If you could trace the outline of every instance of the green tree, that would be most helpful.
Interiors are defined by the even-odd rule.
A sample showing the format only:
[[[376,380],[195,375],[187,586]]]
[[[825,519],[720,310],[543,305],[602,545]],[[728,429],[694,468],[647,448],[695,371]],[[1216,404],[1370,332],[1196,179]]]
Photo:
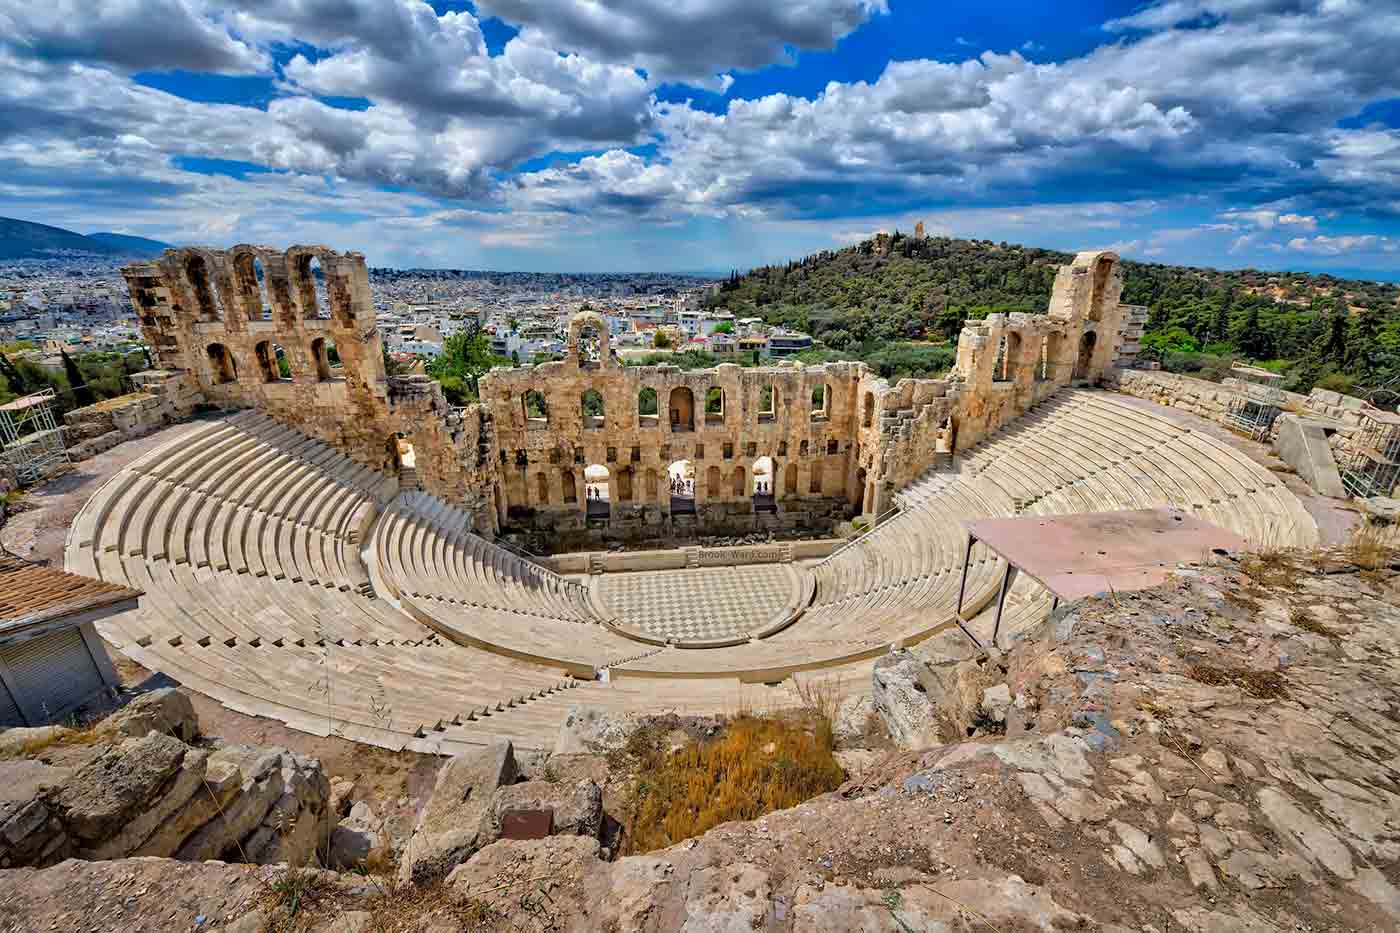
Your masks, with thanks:
[[[77,364],[69,355],[64,348],[60,352],[66,376],[74,394],[74,400],[77,407],[84,407],[94,404],[96,400],[91,389],[83,376]]]
[[[714,327],[712,333],[734,334],[734,327],[731,321],[723,321]]]
[[[427,365],[428,374],[443,383],[444,391],[454,404],[465,404],[478,398],[478,381],[492,366],[505,364],[505,360],[492,354],[486,333],[478,327],[470,327],[450,336],[444,343],[443,352]]]
[[[652,344],[655,349],[668,349],[672,347],[672,340],[669,334],[665,331],[658,329],[654,332]]]

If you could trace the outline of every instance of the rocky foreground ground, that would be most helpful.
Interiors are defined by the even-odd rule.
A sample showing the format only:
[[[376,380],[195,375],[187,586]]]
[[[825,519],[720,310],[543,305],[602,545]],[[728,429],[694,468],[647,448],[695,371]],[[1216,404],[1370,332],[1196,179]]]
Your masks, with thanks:
[[[965,740],[923,749],[846,757],[858,771],[839,791],[752,822],[730,823],[661,851],[609,860],[597,784],[607,786],[606,758],[573,754],[517,766],[501,748],[475,762],[447,768],[396,874],[289,873],[280,867],[126,859],[0,871],[0,930],[417,930],[740,931],[758,930],[1003,931],[1038,930],[1168,931],[1383,930],[1400,923],[1400,574],[1361,569],[1339,558],[1271,556],[1183,570],[1166,587],[1068,606],[1034,638],[960,673],[938,645],[905,653],[882,667],[923,685],[899,701],[894,726],[932,741],[960,729]],[[501,797],[472,793],[494,781],[529,808],[551,803],[561,816],[546,839],[501,839]]]

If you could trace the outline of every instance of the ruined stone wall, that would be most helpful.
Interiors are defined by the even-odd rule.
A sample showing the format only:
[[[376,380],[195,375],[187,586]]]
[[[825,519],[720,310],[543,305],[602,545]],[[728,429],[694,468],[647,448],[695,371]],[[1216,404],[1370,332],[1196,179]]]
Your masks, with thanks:
[[[1047,315],[997,315],[968,323],[960,336],[956,367],[946,380],[906,379],[892,386],[861,363],[745,368],[730,364],[689,372],[671,366],[625,367],[609,350],[606,320],[588,311],[571,321],[567,358],[527,368],[495,370],[481,379],[481,403],[459,409],[448,405],[438,384],[424,376],[386,378],[363,256],[299,245],[280,253],[264,247],[240,246],[228,251],[185,248],[123,270],[146,337],[162,367],[202,400],[223,407],[256,407],[380,470],[400,468],[399,437],[412,443],[415,465],[404,478],[470,511],[480,532],[518,531],[535,550],[577,549],[613,542],[753,533],[827,534],[845,517],[883,515],[897,491],[1008,423],[1063,385],[1098,383],[1117,355],[1123,324],[1118,299],[1122,284],[1116,255],[1085,252],[1060,271]],[[683,459],[694,465],[694,508],[672,500],[668,467]],[[585,472],[591,464],[606,467],[607,507],[590,513]],[[317,296],[317,265],[325,283],[324,301]],[[768,475],[754,473],[764,457],[771,463]]]
[[[129,265],[123,271],[145,337],[162,368],[186,374],[206,404],[228,408],[256,407],[301,431],[337,447],[365,465],[393,473],[398,468],[395,438],[401,435],[415,446],[417,482],[428,490],[473,512],[479,531],[496,530],[494,495],[496,477],[481,447],[485,434],[479,408],[451,409],[436,383],[386,378],[365,261],[360,253],[340,253],[323,246],[294,246],[284,252],[245,244],[227,251],[196,248],[169,249],[160,260]],[[324,282],[324,296],[317,296],[317,266]],[[288,373],[283,376],[278,357],[286,361]]]

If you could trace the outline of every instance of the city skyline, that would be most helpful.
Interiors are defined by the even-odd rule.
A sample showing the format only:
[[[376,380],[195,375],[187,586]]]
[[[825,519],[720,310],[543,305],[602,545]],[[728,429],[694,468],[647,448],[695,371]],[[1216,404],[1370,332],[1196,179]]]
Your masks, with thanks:
[[[926,5],[888,0],[828,0],[763,9],[729,0],[671,4],[640,0],[624,9],[573,0],[482,0],[478,3],[120,0],[90,11],[69,0],[39,6],[0,0],[0,214],[87,232],[110,230],[182,243],[315,241],[364,251],[372,265],[587,272],[725,272],[851,244],[883,228],[997,240],[1061,249],[1107,247],[1137,261],[1309,271],[1394,280],[1400,260],[1400,77],[1385,62],[1400,33],[1400,11],[1347,0],[1159,0],[1149,3]]]

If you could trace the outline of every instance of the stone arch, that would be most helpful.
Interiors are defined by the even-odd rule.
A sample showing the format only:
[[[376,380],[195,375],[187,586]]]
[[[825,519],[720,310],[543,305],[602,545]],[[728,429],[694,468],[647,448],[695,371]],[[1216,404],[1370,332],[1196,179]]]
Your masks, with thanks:
[[[242,304],[244,317],[251,322],[269,319],[271,305],[269,299],[265,272],[262,262],[250,248],[235,249],[231,256],[237,292]]]
[[[1073,375],[1074,380],[1089,379],[1095,349],[1097,341],[1097,334],[1091,330],[1082,335]]]
[[[264,383],[270,383],[279,381],[280,377],[279,369],[272,342],[268,340],[262,340],[255,345],[254,352],[261,378]]]
[[[772,457],[765,455],[755,459],[751,468],[752,476],[752,502],[755,511],[776,511],[776,499],[778,476],[777,463]]]
[[[210,343],[205,350],[212,370],[212,381],[216,384],[234,383],[237,378],[237,370],[236,363],[232,355],[224,345],[219,343]]]
[[[311,355],[315,368],[318,381],[335,381],[343,378],[343,367],[333,341],[326,337],[317,337],[311,341]]]
[[[829,420],[831,412],[831,386],[827,383],[822,383],[813,387],[810,398],[811,410],[811,420],[816,421]]]
[[[540,427],[547,426],[549,422],[548,404],[544,395],[537,390],[531,389],[523,393],[521,403],[525,422],[527,427]]]
[[[865,513],[866,499],[866,480],[868,473],[864,467],[859,467],[856,472],[854,487],[851,492],[851,504],[856,507],[861,509],[863,515]]]
[[[713,385],[706,389],[704,407],[706,424],[723,424],[726,416],[726,397],[723,387]]]
[[[1022,346],[1022,339],[1019,333],[1009,330],[1003,332],[1000,340],[997,363],[993,376],[994,381],[1007,382],[1015,381],[1017,373],[1017,368]]]
[[[196,252],[190,252],[183,258],[182,269],[195,301],[195,310],[201,320],[208,321],[224,321],[224,309],[215,285],[212,268],[203,254]]]
[[[1088,321],[1099,322],[1103,319],[1103,303],[1116,262],[1116,257],[1112,254],[1100,254],[1097,258],[1092,269],[1092,277],[1091,290],[1087,313]]]
[[[610,360],[609,329],[606,319],[600,314],[594,311],[582,311],[571,317],[569,326],[567,350],[569,356],[577,365],[584,366],[588,363],[582,356],[581,338],[586,330],[590,329],[595,332],[598,345],[598,365],[607,366]]]
[[[740,499],[744,497],[746,492],[746,486],[748,479],[748,471],[743,465],[736,465],[731,472],[730,477],[730,495],[736,499]]]
[[[541,471],[536,474],[536,501],[539,506],[548,506],[551,500],[548,478],[545,472]]]
[[[816,460],[811,467],[809,477],[809,486],[808,493],[811,495],[819,495],[823,494],[823,481],[824,465],[820,460]]]
[[[605,465],[596,463],[587,465],[584,471],[586,517],[590,519],[609,519],[611,512],[611,490],[610,485],[611,473]]]
[[[643,476],[642,497],[645,502],[654,503],[657,501],[659,493],[659,483],[657,471],[653,468],[648,467]]]
[[[789,462],[784,469],[784,473],[783,492],[784,496],[794,496],[798,494],[799,477],[797,464],[793,462]]]
[[[580,398],[580,406],[583,428],[603,428],[605,424],[605,407],[603,395],[597,389],[589,388],[583,392]]]
[[[671,427],[672,431],[694,431],[694,398],[692,390],[684,385],[672,389],[668,399],[668,407]]]
[[[706,486],[705,491],[707,499],[716,499],[722,496],[723,479],[721,469],[716,465],[711,465],[706,472]]]
[[[863,406],[863,414],[862,423],[863,427],[869,428],[873,426],[874,421],[875,403],[875,397],[874,393],[868,391],[865,396]]]
[[[318,283],[317,272],[324,278],[325,271],[319,257],[313,251],[294,248],[288,251],[287,264],[291,274],[293,292],[300,308],[302,320],[322,319],[329,317],[328,309],[323,308],[319,298],[322,288]]]
[[[630,467],[623,467],[617,470],[616,481],[616,494],[619,502],[632,502],[634,498],[634,470]]]
[[[670,492],[670,511],[671,515],[684,514],[693,515],[696,511],[696,478],[694,462],[682,459],[670,463],[667,468],[667,481]]]
[[[576,504],[578,500],[577,481],[574,472],[568,469],[562,469],[560,473],[562,496],[563,504]]]

